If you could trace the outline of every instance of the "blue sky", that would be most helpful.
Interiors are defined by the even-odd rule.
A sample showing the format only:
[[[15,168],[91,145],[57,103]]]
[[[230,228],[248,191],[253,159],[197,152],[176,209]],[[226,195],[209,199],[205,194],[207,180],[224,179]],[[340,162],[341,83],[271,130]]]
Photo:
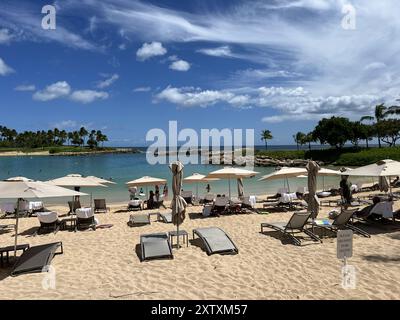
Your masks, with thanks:
[[[400,25],[397,15],[400,8],[399,2],[394,0],[372,1],[317,0],[245,1],[162,1],[108,0],[20,1],[0,0],[0,124],[20,130],[36,130],[57,127],[72,131],[82,125],[104,131],[109,137],[111,145],[144,145],[147,131],[152,128],[167,128],[169,120],[177,120],[179,128],[219,128],[255,128],[257,142],[261,129],[270,129],[275,137],[271,144],[293,144],[292,136],[296,131],[310,131],[322,116],[341,115],[356,119],[371,113],[375,104],[385,102],[390,106],[399,96],[400,45],[398,41]],[[41,29],[42,7],[47,4],[55,5],[57,12],[56,30]],[[350,4],[355,8],[356,28],[350,31],[342,27],[343,9]]]

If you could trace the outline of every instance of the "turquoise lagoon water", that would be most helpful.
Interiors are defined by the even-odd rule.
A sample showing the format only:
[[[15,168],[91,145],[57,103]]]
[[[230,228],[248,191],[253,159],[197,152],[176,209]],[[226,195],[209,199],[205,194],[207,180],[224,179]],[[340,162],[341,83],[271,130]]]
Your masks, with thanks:
[[[143,152],[138,154],[114,154],[83,156],[43,156],[21,157],[0,157],[0,180],[15,176],[24,176],[32,179],[45,181],[74,173],[85,175],[92,175],[112,180],[117,183],[108,187],[82,188],[81,192],[92,193],[93,198],[106,198],[108,202],[127,202],[129,198],[126,182],[146,175],[161,178],[167,179],[170,192],[171,194],[171,174],[168,165],[149,165],[146,160],[146,156]],[[257,181],[260,177],[273,171],[274,167],[254,167],[256,171],[261,173],[254,178],[244,179],[245,194],[252,195],[274,194],[283,184],[283,180]],[[206,174],[224,166],[212,165],[188,165],[184,169],[184,177],[196,173]],[[212,193],[228,194],[228,183],[225,179],[210,183]],[[307,178],[295,178],[289,180],[291,190],[295,191],[299,186],[306,186]],[[325,177],[324,181],[325,187],[337,187],[339,183],[339,178]],[[191,190],[196,194],[196,184],[184,184],[183,190]],[[205,184],[198,184],[199,196],[205,193]],[[65,203],[67,199],[54,199],[45,201],[52,203]],[[231,181],[232,196],[237,193],[236,183]],[[318,185],[322,189],[323,178],[319,178]],[[89,201],[89,197],[81,202]],[[356,178],[351,180],[356,182]]]

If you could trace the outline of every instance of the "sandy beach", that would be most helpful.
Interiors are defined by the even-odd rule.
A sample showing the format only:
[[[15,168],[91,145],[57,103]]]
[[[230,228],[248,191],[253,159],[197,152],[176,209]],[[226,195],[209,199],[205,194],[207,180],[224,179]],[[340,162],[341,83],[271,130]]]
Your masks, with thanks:
[[[301,247],[296,246],[275,232],[260,233],[260,222],[287,221],[293,213],[248,214],[203,218],[200,214],[202,207],[189,206],[186,219],[181,227],[189,232],[190,245],[174,251],[174,259],[139,262],[139,234],[171,231],[175,226],[156,221],[156,216],[152,216],[151,225],[140,227],[129,227],[127,223],[130,214],[122,204],[112,204],[110,213],[96,215],[101,224],[113,224],[112,228],[73,232],[67,231],[33,236],[39,224],[36,217],[20,219],[20,231],[19,242],[34,245],[62,241],[65,253],[54,257],[52,264],[56,271],[56,289],[42,289],[42,281],[46,273],[21,275],[16,277],[9,277],[9,269],[0,269],[0,299],[400,299],[398,264],[400,260],[400,226],[364,227],[373,237],[367,238],[358,235],[354,235],[354,251],[349,263],[355,267],[357,272],[357,288],[344,290],[341,286],[341,261],[336,258],[336,240],[334,236],[324,237],[322,245],[312,241],[305,236]],[[239,255],[207,255],[199,241],[192,241],[191,229],[206,226],[218,226],[229,234],[239,249]],[[0,235],[0,247],[13,244],[13,233]],[[49,208],[58,211],[61,216],[67,212],[66,206]],[[334,208],[323,207],[319,216],[323,217]],[[3,219],[1,223],[13,223],[13,219]],[[399,204],[395,203],[395,210],[400,208]],[[151,210],[143,212],[155,212],[159,210]]]

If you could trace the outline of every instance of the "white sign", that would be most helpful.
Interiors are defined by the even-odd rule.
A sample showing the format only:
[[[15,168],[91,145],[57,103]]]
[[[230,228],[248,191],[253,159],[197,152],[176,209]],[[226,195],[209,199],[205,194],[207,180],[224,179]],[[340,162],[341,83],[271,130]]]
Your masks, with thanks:
[[[341,285],[343,289],[356,289],[356,270],[354,266],[350,265],[344,265],[342,268],[342,281]]]
[[[339,230],[337,233],[337,258],[340,259],[348,258],[352,257],[353,237],[353,231],[351,230]]]

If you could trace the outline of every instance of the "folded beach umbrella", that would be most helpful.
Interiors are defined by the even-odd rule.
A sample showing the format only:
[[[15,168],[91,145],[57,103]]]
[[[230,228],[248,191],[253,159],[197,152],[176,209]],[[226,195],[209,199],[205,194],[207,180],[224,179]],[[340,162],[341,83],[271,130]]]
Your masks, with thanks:
[[[229,199],[231,199],[231,194],[230,179],[249,178],[253,177],[259,173],[251,170],[250,170],[239,168],[229,167],[225,167],[225,168],[214,171],[209,173],[206,177],[209,178],[213,178],[228,179],[229,183]]]
[[[172,220],[173,224],[177,226],[178,239],[177,246],[179,249],[179,225],[183,222],[185,218],[185,214],[187,203],[181,195],[183,172],[183,164],[179,161],[175,161],[170,164],[170,168],[173,176],[172,179],[172,185],[173,197],[171,202],[172,210]]]
[[[387,177],[381,176],[380,176],[378,180],[379,191],[380,190],[382,192],[388,192],[390,188],[390,184]]]
[[[239,198],[242,198],[244,195],[244,191],[243,180],[244,179],[240,178],[238,179],[237,179],[238,195]]]
[[[204,175],[198,173],[194,173],[194,174],[183,179],[183,182],[186,183],[196,183],[196,195],[198,198],[198,183],[205,183],[219,180],[221,179],[215,178],[208,178]]]
[[[18,223],[20,203],[22,199],[31,198],[45,198],[62,197],[87,195],[88,194],[75,191],[57,186],[45,182],[37,181],[24,181],[19,180],[15,181],[0,181],[0,199],[18,199],[17,212],[16,216],[15,239],[14,255],[16,255],[17,240],[18,230]]]
[[[319,165],[314,161],[309,161],[306,167],[306,168],[308,172],[308,192],[307,197],[308,209],[311,213],[311,217],[314,219],[316,218],[319,212],[319,203],[317,195],[316,197],[317,181],[317,175],[320,169]]]
[[[279,179],[283,179],[286,183],[288,187],[288,191],[290,191],[289,183],[288,179],[297,177],[301,175],[307,175],[308,172],[307,172],[306,168],[294,167],[277,167],[274,172],[271,173],[260,178],[258,181],[263,181]]]

